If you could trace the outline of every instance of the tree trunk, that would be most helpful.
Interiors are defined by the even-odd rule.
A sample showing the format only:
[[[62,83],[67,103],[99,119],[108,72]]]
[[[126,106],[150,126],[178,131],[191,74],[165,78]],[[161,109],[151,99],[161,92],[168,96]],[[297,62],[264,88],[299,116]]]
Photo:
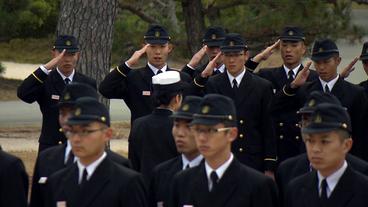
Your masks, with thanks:
[[[60,13],[57,28],[57,34],[60,35],[66,34],[75,36],[79,40],[80,50],[80,58],[76,70],[92,78],[96,79],[98,85],[109,71],[111,64],[111,53],[113,37],[113,27],[118,4],[116,0],[61,0]],[[109,101],[105,99],[103,103],[109,106]]]
[[[204,21],[203,6],[201,0],[182,0],[182,5],[183,13],[185,24],[187,36],[187,45],[192,56],[194,54],[201,48],[202,44],[202,39],[205,27]]]

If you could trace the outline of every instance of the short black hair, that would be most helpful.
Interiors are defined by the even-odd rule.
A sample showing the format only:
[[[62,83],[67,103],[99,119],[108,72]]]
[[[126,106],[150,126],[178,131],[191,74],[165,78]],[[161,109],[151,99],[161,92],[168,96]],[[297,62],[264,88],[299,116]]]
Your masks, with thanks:
[[[182,94],[181,90],[180,92],[166,93],[164,93],[152,96],[152,100],[154,107],[159,107],[157,106],[163,105],[168,106],[173,98],[177,95],[182,95]]]

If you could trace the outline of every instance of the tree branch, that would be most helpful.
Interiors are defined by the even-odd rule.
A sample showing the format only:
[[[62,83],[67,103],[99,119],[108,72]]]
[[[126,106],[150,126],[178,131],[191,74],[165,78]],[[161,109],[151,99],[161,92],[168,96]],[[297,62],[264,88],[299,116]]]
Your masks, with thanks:
[[[136,15],[140,17],[142,20],[147,22],[151,24],[158,23],[158,21],[150,16],[149,16],[143,12],[141,8],[138,8],[133,5],[129,4],[126,4],[122,2],[124,1],[119,1],[119,8],[123,10],[127,10]]]

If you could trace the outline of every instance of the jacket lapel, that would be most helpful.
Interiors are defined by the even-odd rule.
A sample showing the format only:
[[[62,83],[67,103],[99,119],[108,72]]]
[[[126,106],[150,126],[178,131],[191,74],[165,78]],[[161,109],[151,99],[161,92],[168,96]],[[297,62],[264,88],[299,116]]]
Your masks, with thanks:
[[[226,204],[231,201],[232,196],[234,196],[234,192],[236,189],[238,185],[238,179],[242,176],[239,176],[239,167],[240,165],[238,161],[234,158],[234,159],[228,168],[223,175],[223,176],[219,181],[217,188],[212,192],[210,193],[212,198],[215,198],[216,203],[212,203],[216,206],[230,206]]]
[[[315,171],[309,173],[307,181],[303,187],[302,192],[302,193],[304,200],[304,206],[307,207],[312,206],[316,207],[320,206],[318,188],[318,181],[317,172]]]
[[[275,68],[274,74],[275,72],[275,79],[276,77],[275,81],[277,82],[278,86],[278,88],[282,88],[285,84],[287,81],[287,77],[284,69],[282,65],[281,67],[280,67],[276,69]]]
[[[52,85],[55,89],[56,90],[58,95],[61,95],[65,87],[65,84],[62,78],[59,73],[58,73],[55,68],[55,70],[53,70],[50,74],[51,78],[50,76],[52,83]]]
[[[205,167],[204,162],[202,162],[199,167],[198,171],[199,171],[195,179],[196,179],[194,182],[194,191],[192,192],[193,198],[193,205],[196,206],[208,206],[208,202],[211,201],[210,192],[209,194],[208,182]]]
[[[46,162],[50,163],[47,167],[47,172],[48,170],[50,176],[52,173],[50,172],[54,172],[65,167],[64,161],[65,155],[66,143],[62,144],[64,145],[60,145],[53,150],[53,154],[47,158],[48,161]]]
[[[252,74],[247,71],[246,71],[239,86],[239,88],[236,99],[236,108],[241,107],[241,103],[242,103],[245,97],[249,96],[253,88],[254,87],[250,87],[255,84],[252,84],[253,80]]]
[[[340,100],[344,100],[344,93],[341,91],[344,91],[343,87],[344,83],[342,78],[339,78],[335,84],[331,92],[334,95]]]
[[[72,204],[67,204],[74,207],[77,201],[78,203],[80,190],[78,183],[79,174],[78,173],[78,167],[76,163],[74,164],[73,164],[65,177],[64,176],[63,183],[65,183],[64,193],[66,197],[66,200],[70,202]]]
[[[94,200],[94,199],[98,198],[98,195],[103,189],[110,179],[109,175],[111,174],[112,170],[112,166],[113,166],[111,162],[108,158],[105,158],[96,169],[95,171],[88,181],[83,187],[81,190],[80,199],[82,201],[83,201],[80,206],[82,207],[86,206],[92,206],[90,205]]]
[[[218,75],[217,75],[219,78],[220,79],[217,84],[218,84],[220,93],[221,94],[228,96],[234,100],[234,102],[236,97],[230,83],[228,76],[226,72],[225,72]]]
[[[340,179],[331,195],[328,200],[329,206],[340,207],[348,206],[347,205],[347,203],[352,199],[353,195],[354,187],[353,188],[354,180],[353,178],[355,175],[350,167],[347,167],[346,171],[344,173]]]

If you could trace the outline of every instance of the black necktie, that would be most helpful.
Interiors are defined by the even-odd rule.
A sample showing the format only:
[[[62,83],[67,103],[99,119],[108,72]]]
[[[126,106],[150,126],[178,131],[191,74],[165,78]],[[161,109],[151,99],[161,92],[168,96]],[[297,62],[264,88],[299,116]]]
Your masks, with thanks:
[[[322,204],[327,201],[328,197],[327,196],[327,187],[328,187],[326,179],[323,179],[321,185],[321,197],[320,197]]]
[[[330,90],[327,84],[325,86],[325,91],[326,93],[330,93]]]
[[[83,184],[84,186],[87,181],[88,173],[85,167],[84,169],[81,182],[80,183],[81,188],[83,186]]]
[[[216,187],[218,183],[218,178],[219,180],[217,173],[214,171],[212,171],[210,175],[210,176],[212,183],[212,187],[211,191],[213,191]]]
[[[233,81],[233,89],[237,89],[238,88],[238,84],[236,80],[237,79],[233,79],[232,83]]]
[[[66,164],[66,166],[71,166],[74,162],[74,155],[72,151],[70,151],[68,157]]]
[[[185,167],[185,169],[191,168],[190,167],[190,165],[188,163]]]
[[[289,70],[288,75],[288,83],[291,83],[294,79],[294,74],[293,70]]]
[[[158,70],[156,74],[157,75],[163,72],[160,70]]]
[[[67,86],[70,82],[70,79],[69,78],[65,78],[64,81]]]
[[[221,73],[222,72],[218,69],[213,71],[213,75],[216,75]]]

